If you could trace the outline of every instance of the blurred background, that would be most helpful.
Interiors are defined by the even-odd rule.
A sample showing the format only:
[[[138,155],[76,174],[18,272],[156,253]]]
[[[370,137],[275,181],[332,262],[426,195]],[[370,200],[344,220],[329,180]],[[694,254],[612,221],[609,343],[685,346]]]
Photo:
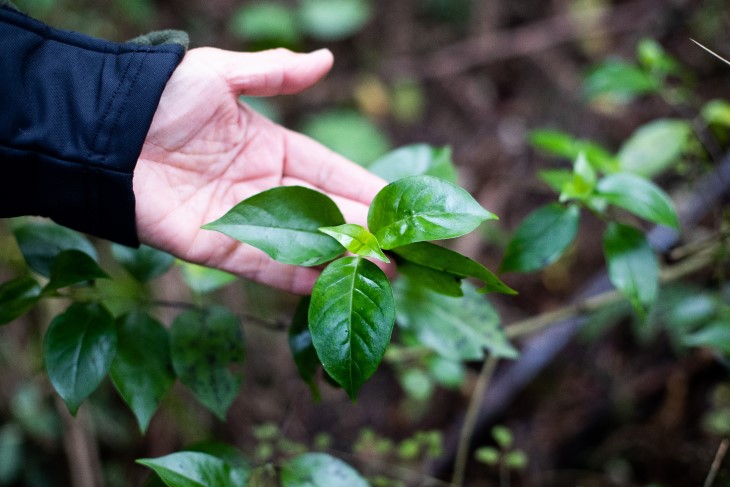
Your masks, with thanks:
[[[281,46],[302,52],[328,47],[337,60],[330,75],[302,95],[246,100],[251,106],[283,125],[306,133],[364,166],[399,145],[421,143],[451,147],[461,184],[501,220],[454,243],[456,249],[496,270],[512,230],[527,213],[556,197],[536,173],[570,164],[535,149],[530,136],[538,129],[557,130],[594,141],[613,153],[643,124],[662,117],[694,120],[707,101],[730,95],[730,67],[689,40],[693,39],[730,59],[730,4],[725,0],[142,0],[14,0],[19,9],[53,26],[119,42],[153,30],[172,28],[188,31],[192,47],[210,46],[249,52]],[[480,366],[443,364],[441,378],[401,360],[384,365],[352,404],[342,392],[323,386],[321,401],[314,402],[290,359],[284,327],[268,324],[288,322],[297,299],[239,281],[218,290],[216,297],[266,322],[246,324],[248,358],[243,392],[231,409],[226,424],[215,420],[180,389],[168,399],[143,438],[109,384],[102,386],[78,421],[88,433],[77,438],[41,371],[38,332],[17,322],[0,330],[0,485],[46,487],[70,485],[69,472],[82,464],[101,471],[108,487],[156,485],[133,459],[163,455],[196,441],[214,438],[232,443],[255,461],[267,461],[297,449],[322,448],[353,464],[377,485],[449,485],[456,439]],[[525,455],[510,468],[472,459],[468,465],[465,485],[588,486],[701,486],[723,438],[730,433],[730,383],[726,361],[707,349],[679,350],[660,327],[636,329],[630,319],[606,320],[588,327],[491,418],[476,430],[475,444],[519,449]],[[493,298],[505,324],[565,305],[603,265],[599,220],[589,217],[581,226],[580,242],[561,261],[536,274],[504,276],[520,296]],[[596,67],[609,60],[635,64],[639,42],[652,39],[684,67],[673,83],[692,92],[676,103],[671,92],[644,97],[640,91],[597,90]],[[672,195],[690,194],[693,182],[724,157],[729,140],[720,136],[705,150],[683,149],[677,169],[658,180]],[[153,292],[166,299],[189,299],[175,272],[155,282]],[[700,275],[680,297],[720,289],[725,281],[712,272]],[[507,426],[512,438],[504,446],[490,428],[498,422]],[[730,485],[730,473],[721,468],[715,485]],[[715,208],[709,227],[721,220],[724,208]],[[628,86],[633,82],[629,71],[618,75]],[[669,143],[660,137],[647,150]]]

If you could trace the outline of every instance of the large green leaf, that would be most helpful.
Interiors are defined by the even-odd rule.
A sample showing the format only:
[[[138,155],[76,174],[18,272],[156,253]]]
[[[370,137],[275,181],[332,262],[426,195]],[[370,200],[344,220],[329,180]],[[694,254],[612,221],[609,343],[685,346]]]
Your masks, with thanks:
[[[110,376],[115,386],[126,403],[134,413],[141,431],[145,432],[151,418],[157,409],[159,404],[174,382],[175,378],[172,368],[168,330],[150,316],[140,312],[133,312],[117,320],[118,339],[116,356],[110,370]]]
[[[499,278],[481,264],[469,258],[451,250],[429,242],[420,242],[391,249],[395,254],[402,259],[417,265],[450,274],[461,278],[468,277],[474,277],[484,282],[484,286],[479,292],[498,292],[510,294],[516,294],[516,292],[503,283]]]
[[[452,160],[452,152],[450,147],[435,147],[425,144],[413,144],[396,149],[373,162],[367,169],[389,182],[411,176],[428,175],[438,177],[456,184],[457,176],[456,169]]]
[[[371,204],[368,216],[368,225],[383,249],[389,249],[421,241],[454,238],[465,234],[473,230],[485,220],[496,219],[496,216],[481,207],[468,192],[456,185],[442,179],[430,176],[413,176],[390,183],[378,193]]]
[[[370,3],[366,0],[301,0],[299,18],[302,29],[315,39],[330,41],[344,39],[358,32],[370,19],[372,11]]]
[[[660,83],[653,77],[635,65],[618,60],[609,60],[593,69],[587,76],[584,82],[583,90],[586,98],[593,99],[600,97],[618,103],[627,103],[641,95],[657,91],[660,87]]]
[[[343,249],[337,241],[319,232],[319,228],[339,225],[345,223],[344,218],[334,202],[327,196],[315,190],[297,186],[274,188],[255,195],[241,202],[219,219],[202,227],[205,229],[216,230],[262,250],[275,260],[291,265],[314,266],[329,261],[342,253]]]
[[[629,301],[641,317],[645,316],[646,311],[654,302],[657,296],[659,279],[659,267],[655,256],[643,233],[635,228],[621,224],[612,222],[607,226],[604,236],[604,252],[607,263],[609,277],[612,283]]]
[[[652,222],[674,228],[679,228],[679,222],[671,200],[663,190],[650,181],[638,176],[627,173],[620,173],[607,176],[599,181],[597,187],[597,194],[610,204],[620,207],[640,217]]]
[[[238,394],[242,379],[241,375],[230,370],[230,366],[241,366],[245,358],[244,339],[238,318],[228,309],[221,307],[213,307],[203,310],[192,310],[179,315],[173,323],[170,332],[172,361],[174,369],[181,382],[188,386],[203,404],[220,418],[225,419],[226,412]]]
[[[136,462],[152,469],[169,487],[246,487],[249,475],[248,469],[234,467],[218,457],[205,453],[190,451],[184,451],[153,459],[140,459]]]
[[[96,261],[85,253],[77,250],[63,250],[54,260],[51,269],[50,276],[50,280],[43,291],[51,291],[88,281],[92,281],[96,279],[109,278],[109,275],[100,268]]]
[[[287,461],[281,466],[280,479],[282,487],[369,487],[369,483],[351,467],[339,459],[323,453],[305,453]]]
[[[621,170],[637,174],[649,178],[661,173],[675,163],[686,147],[692,130],[690,122],[683,120],[659,119],[642,126],[623,144],[618,154],[619,161]]]
[[[499,316],[487,299],[468,283],[463,283],[464,297],[451,297],[437,293],[425,287],[418,281],[404,275],[394,282],[398,325],[409,331],[424,345],[446,358],[454,360],[479,360],[483,358],[485,349],[490,351],[495,357],[516,358],[517,352],[509,343],[500,326]]]
[[[28,276],[24,276],[6,282],[0,285],[0,324],[6,324],[23,315],[35,306],[39,299],[41,291],[40,285],[32,278]]]
[[[62,314],[54,318],[44,338],[44,359],[48,376],[54,388],[65,402],[70,412],[75,414],[81,402],[93,392],[110,369],[115,354],[117,343],[117,336],[113,317],[103,305],[96,303],[77,303],[72,305]]]
[[[398,271],[399,275],[409,276],[410,279],[418,281],[421,285],[441,294],[456,297],[463,296],[463,292],[461,288],[462,278],[459,276],[416,264],[404,260],[398,264]]]
[[[346,249],[354,254],[378,259],[386,263],[391,262],[383,253],[375,236],[366,229],[360,225],[354,224],[344,224],[337,226],[320,228],[320,231],[330,236],[335,239]]]
[[[218,269],[210,268],[182,261],[177,261],[180,267],[183,280],[195,294],[204,294],[212,292],[223,287],[236,280],[236,276]]]
[[[175,259],[171,254],[143,245],[136,249],[116,244],[112,244],[112,254],[122,267],[139,282],[147,282],[166,273],[171,268],[175,261]]]
[[[98,260],[96,250],[86,237],[70,229],[51,223],[32,223],[28,222],[21,225],[14,229],[14,233],[21,251],[29,267],[38,273],[46,277],[50,276],[51,267],[55,258],[61,251],[73,249],[81,251]]]
[[[309,385],[315,398],[319,396],[315,376],[321,364],[313,344],[308,322],[308,312],[311,299],[305,296],[299,303],[295,311],[289,331],[288,336],[288,342],[292,356],[301,378]]]
[[[576,236],[580,215],[579,208],[571,205],[567,207],[554,203],[539,208],[531,213],[522,221],[508,245],[500,268],[502,272],[531,272],[542,268],[556,261],[564,252]]]
[[[353,399],[362,385],[375,371],[381,361],[390,340],[395,318],[394,302],[391,287],[385,274],[373,263],[360,257],[345,257],[332,262],[323,272],[315,284],[309,309],[308,318],[313,343],[324,368],[344,389]]]

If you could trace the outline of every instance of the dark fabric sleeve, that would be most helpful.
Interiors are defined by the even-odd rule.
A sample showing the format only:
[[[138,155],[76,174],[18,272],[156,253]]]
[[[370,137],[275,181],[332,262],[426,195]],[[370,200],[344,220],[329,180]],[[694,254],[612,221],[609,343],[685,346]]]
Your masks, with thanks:
[[[111,43],[75,33],[54,29],[8,8],[0,8],[0,217],[31,215],[46,216],[67,227],[131,246],[138,245],[135,221],[135,202],[132,186],[133,172],[165,84],[184,55],[184,47],[172,44],[157,46]]]

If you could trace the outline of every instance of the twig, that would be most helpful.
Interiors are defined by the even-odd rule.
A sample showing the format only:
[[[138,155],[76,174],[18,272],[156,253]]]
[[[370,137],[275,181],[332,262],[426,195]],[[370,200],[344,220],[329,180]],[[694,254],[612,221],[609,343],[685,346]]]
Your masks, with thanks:
[[[711,487],[718,473],[722,463],[730,446],[730,440],[725,437],[720,444],[717,451],[710,469],[703,485],[703,487]]]
[[[452,479],[452,484],[459,487],[463,485],[465,471],[469,456],[471,441],[476,424],[482,400],[492,378],[498,362],[498,359],[491,355],[484,362],[484,363],[473,391],[462,428],[459,440]]]

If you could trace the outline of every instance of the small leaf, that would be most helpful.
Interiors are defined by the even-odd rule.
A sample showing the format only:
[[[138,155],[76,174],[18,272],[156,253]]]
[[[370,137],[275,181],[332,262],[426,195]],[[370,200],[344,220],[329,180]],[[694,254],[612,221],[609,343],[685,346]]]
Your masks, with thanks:
[[[702,107],[701,114],[707,124],[714,125],[718,125],[726,127],[730,127],[730,102],[720,99],[715,99],[708,102]]]
[[[327,41],[341,40],[354,35],[368,22],[372,15],[372,8],[367,0],[302,0],[300,4],[299,20],[303,30],[315,39]]]
[[[389,184],[378,193],[371,204],[368,216],[368,225],[383,249],[389,249],[421,241],[454,238],[470,232],[485,220],[496,219],[496,216],[481,207],[468,192],[453,183],[430,176],[415,176],[402,179]]]
[[[281,466],[280,478],[282,487],[368,487],[369,483],[351,467],[340,460],[324,453],[305,453],[287,461]]]
[[[607,261],[609,278],[614,286],[625,296],[635,309],[640,317],[644,317],[647,309],[654,303],[658,292],[659,270],[656,258],[643,233],[632,227],[612,222],[608,226],[604,235],[604,251]]]
[[[72,230],[52,223],[25,223],[13,230],[21,251],[29,267],[38,273],[46,277],[50,277],[52,262],[61,251],[74,249],[85,253],[94,259],[98,259],[96,250],[86,237]]]
[[[402,259],[414,264],[450,274],[461,278],[468,277],[474,277],[484,282],[484,286],[479,292],[497,292],[509,294],[517,294],[490,271],[479,263],[469,258],[451,250],[429,242],[420,242],[391,249],[395,254]]]
[[[299,31],[296,14],[291,7],[278,3],[258,3],[250,5],[244,5],[235,12],[231,20],[229,28],[235,36],[253,41],[259,41],[287,46],[295,44],[299,41]]]
[[[597,194],[610,204],[620,207],[640,217],[652,222],[674,228],[679,228],[679,222],[671,200],[666,193],[653,183],[639,176],[627,173],[620,173],[607,176],[598,182],[597,189]]]
[[[246,487],[248,480],[249,472],[242,469],[233,467],[221,459],[205,453],[189,451],[184,451],[153,459],[140,459],[136,462],[152,469],[165,483],[169,487]]]
[[[655,75],[664,76],[672,74],[678,75],[682,75],[682,70],[681,66],[677,60],[667,54],[666,52],[656,40],[646,38],[641,40],[637,45],[637,59],[643,66]]]
[[[344,224],[339,226],[319,228],[319,230],[337,240],[346,249],[354,254],[378,259],[386,263],[391,262],[383,253],[375,236],[362,226],[355,224]]]
[[[300,376],[310,387],[312,393],[315,398],[319,398],[319,392],[315,380],[315,376],[321,364],[316,351],[312,342],[312,338],[308,324],[308,312],[311,299],[308,297],[303,297],[295,311],[289,331],[288,340],[289,346],[296,366]]]
[[[579,207],[573,206],[564,206],[554,203],[542,207],[532,212],[521,222],[507,248],[500,268],[501,272],[530,272],[543,268],[559,259],[576,236],[580,215]]]
[[[730,354],[730,326],[725,322],[718,320],[682,337],[680,342],[687,347],[708,347],[719,351],[725,354]]]
[[[343,224],[345,220],[336,205],[329,197],[315,190],[297,186],[274,188],[257,194],[243,201],[230,210],[227,214],[214,222],[203,225],[204,229],[218,231],[262,250],[273,259],[286,264],[305,266],[316,266],[331,260],[342,253],[342,247],[332,238],[319,232],[319,228]]]
[[[56,290],[65,287],[84,282],[102,278],[109,278],[109,275],[101,269],[94,259],[83,252],[76,250],[63,250],[56,258],[51,266],[50,280],[44,289],[44,292]]]
[[[177,261],[180,267],[183,280],[194,293],[199,294],[207,294],[223,287],[236,280],[236,276],[218,269],[210,268],[182,261]]]
[[[480,447],[475,451],[474,455],[476,460],[480,462],[489,466],[495,466],[499,464],[501,457],[501,452],[495,448],[491,447]]]
[[[621,170],[639,175],[647,178],[651,178],[661,173],[675,163],[686,147],[692,132],[691,123],[682,120],[659,119],[644,125],[634,132],[621,148],[618,155]]]
[[[458,389],[463,385],[466,378],[466,369],[465,364],[460,361],[452,360],[436,355],[434,355],[428,359],[427,365],[429,372],[437,383],[444,387],[452,389]]]
[[[573,179],[573,172],[565,169],[556,169],[552,170],[542,170],[538,171],[538,177],[542,180],[556,192],[561,193],[565,185],[570,183]]]
[[[514,439],[511,431],[506,427],[502,425],[497,425],[492,428],[492,436],[499,447],[503,449],[509,449],[513,445]]]
[[[75,414],[81,402],[93,392],[110,369],[116,351],[117,337],[113,317],[103,305],[96,303],[77,303],[72,305],[62,314],[54,318],[44,338],[44,358],[48,376],[54,388],[65,402],[70,412]]]
[[[0,285],[0,325],[8,323],[21,316],[32,309],[38,302],[41,292],[41,287],[34,279],[28,276],[24,276],[6,282]]]
[[[549,130],[543,129],[530,132],[528,141],[532,146],[550,154],[565,158],[571,161],[575,161],[582,152],[590,164],[596,169],[605,172],[614,172],[616,169],[616,161],[614,156],[607,150],[603,147],[589,140],[575,138],[571,135],[561,131]]]
[[[406,177],[422,175],[428,175],[441,178],[456,184],[457,175],[456,169],[452,160],[452,152],[450,147],[435,147],[425,144],[414,144],[399,148],[383,156],[368,166],[369,170],[389,182],[393,182]]]
[[[223,420],[228,409],[237,395],[242,381],[240,374],[234,374],[228,367],[242,364],[245,358],[244,339],[238,318],[228,309],[216,306],[208,309],[187,311],[176,318],[170,330],[172,363],[175,371],[182,383],[189,387],[199,400],[210,410]]]
[[[381,361],[390,340],[395,318],[392,290],[385,274],[373,263],[360,257],[345,257],[332,262],[323,272],[315,284],[308,315],[309,325],[314,346],[325,370],[338,382],[353,399],[364,382],[374,373]]]
[[[636,66],[619,60],[610,60],[593,69],[585,79],[583,89],[585,96],[589,99],[594,99],[598,97],[605,98],[617,103],[627,103],[639,96],[657,91],[660,87],[659,82],[653,77]]]
[[[149,316],[140,312],[134,312],[118,319],[117,324],[118,339],[116,356],[109,372],[114,385],[135,416],[142,433],[146,431],[148,425],[160,402],[170,389],[175,379],[171,362],[169,336],[166,328]]]
[[[521,470],[527,467],[528,462],[528,458],[525,452],[521,450],[516,450],[507,452],[504,458],[505,465],[509,468],[515,470]]]
[[[171,254],[143,245],[136,249],[117,244],[113,244],[111,249],[113,257],[131,275],[138,281],[143,283],[151,280],[164,274],[171,268],[175,261],[175,259]]]

